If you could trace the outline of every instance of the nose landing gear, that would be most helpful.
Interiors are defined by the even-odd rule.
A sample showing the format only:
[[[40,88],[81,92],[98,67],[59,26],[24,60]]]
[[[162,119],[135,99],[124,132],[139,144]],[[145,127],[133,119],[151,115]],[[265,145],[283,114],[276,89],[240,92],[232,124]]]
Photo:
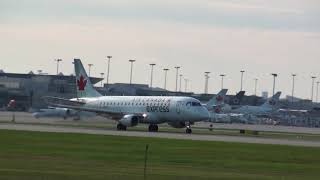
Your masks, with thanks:
[[[126,131],[127,129],[127,127],[119,123],[117,126],[117,130],[122,131],[120,130]]]
[[[190,125],[186,126],[186,134],[192,134],[192,130]]]

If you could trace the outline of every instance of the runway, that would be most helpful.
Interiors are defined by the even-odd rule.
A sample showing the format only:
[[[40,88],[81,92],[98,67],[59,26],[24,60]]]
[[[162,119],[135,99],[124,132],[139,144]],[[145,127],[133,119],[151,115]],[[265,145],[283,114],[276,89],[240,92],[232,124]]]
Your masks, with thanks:
[[[15,130],[33,131],[44,132],[69,133],[79,133],[90,134],[109,135],[121,136],[140,137],[149,137],[158,138],[177,139],[188,140],[211,141],[236,142],[241,143],[248,143],[267,144],[284,145],[301,146],[316,147],[320,147],[320,142],[318,141],[287,140],[283,139],[276,139],[257,137],[230,136],[222,135],[203,135],[195,134],[173,133],[159,132],[155,133],[136,131],[121,131],[101,129],[86,127],[69,127],[46,125],[37,125],[23,124],[5,123],[0,124],[0,129]]]
[[[239,130],[241,129],[257,131],[271,132],[294,133],[300,133],[305,134],[303,133],[310,134],[320,134],[320,128],[303,127],[287,126],[271,125],[243,124],[232,124],[218,123],[200,122],[198,123],[197,123],[195,127],[206,128],[208,128],[210,124],[213,124],[213,128],[218,129],[235,129]]]

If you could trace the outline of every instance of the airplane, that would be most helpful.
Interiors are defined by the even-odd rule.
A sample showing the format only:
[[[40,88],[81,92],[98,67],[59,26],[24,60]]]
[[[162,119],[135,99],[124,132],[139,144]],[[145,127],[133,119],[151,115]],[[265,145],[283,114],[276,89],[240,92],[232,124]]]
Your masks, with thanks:
[[[80,120],[81,117],[87,117],[85,118],[97,116],[96,115],[96,114],[91,112],[87,112],[77,111],[72,109],[64,108],[52,107],[51,107],[44,109],[40,109],[40,110],[33,113],[32,112],[32,116],[38,119],[39,118],[45,118],[49,117],[54,118],[61,118],[66,119],[72,117],[73,117],[74,120]]]
[[[245,91],[241,91],[239,92],[233,97],[228,101],[231,102],[233,106],[232,106],[229,104],[225,103],[225,99],[228,89],[222,89],[218,94],[214,96],[205,104],[202,104],[208,109],[210,116],[209,122],[222,123],[231,123],[233,120],[234,119],[232,114],[228,113],[232,110],[232,108],[236,107],[241,104],[240,103],[245,93]],[[238,119],[237,122],[239,122]]]
[[[263,105],[259,106],[242,106],[238,108],[233,109],[229,104],[223,104],[223,106],[216,106],[216,108],[214,112],[210,111],[210,120],[211,122],[224,123],[230,123],[234,122],[241,123],[251,123],[255,121],[259,118],[270,118],[272,114],[278,110],[277,102],[278,103],[281,92],[278,92],[271,98],[266,101]],[[240,97],[244,95],[244,91],[240,91],[235,97]],[[216,109],[219,108],[218,110]]]
[[[228,104],[233,107],[238,106],[240,105],[245,93],[245,91],[239,91],[236,95],[229,99]]]
[[[217,113],[221,112],[220,111],[220,107],[224,105],[224,102],[226,94],[228,90],[229,89],[222,89],[218,94],[214,96],[205,104],[202,104],[208,109],[209,113],[211,111],[215,111]]]
[[[50,105],[55,107],[66,108],[82,111],[91,112],[95,113],[100,116],[110,118],[117,121],[117,130],[125,130],[129,127],[137,126],[139,122],[149,124],[148,130],[151,132],[158,132],[158,124],[166,123],[175,128],[182,128],[186,127],[186,133],[192,133],[191,125],[197,122],[209,119],[209,114],[207,109],[201,105],[200,101],[194,98],[190,97],[164,96],[103,96],[95,90],[84,68],[80,59],[74,59],[74,64],[76,77],[77,93],[77,98],[70,99],[66,99],[55,97],[44,97],[45,101]]]
[[[221,105],[220,112],[223,113],[231,113],[232,110],[241,107],[241,105],[240,105],[245,93],[245,91],[239,91],[235,96],[231,97],[227,103],[224,103],[222,107]]]
[[[270,113],[274,112],[279,109],[278,104],[281,93],[279,90],[276,94],[275,94],[265,102],[265,103],[260,106],[247,106],[249,105],[242,106],[239,108],[232,110],[232,113],[236,113],[241,114],[253,116],[266,116],[270,115]]]

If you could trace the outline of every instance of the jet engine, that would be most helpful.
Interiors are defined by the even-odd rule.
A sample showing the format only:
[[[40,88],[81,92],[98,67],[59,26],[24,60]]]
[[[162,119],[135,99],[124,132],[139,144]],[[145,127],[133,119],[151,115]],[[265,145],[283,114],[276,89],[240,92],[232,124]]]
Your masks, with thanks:
[[[139,119],[141,119],[141,117],[134,115],[126,115],[121,119],[120,118],[119,123],[127,127],[131,127],[135,126],[139,123]]]
[[[168,124],[173,127],[176,128],[182,128],[186,127],[186,126],[185,122],[169,122]]]

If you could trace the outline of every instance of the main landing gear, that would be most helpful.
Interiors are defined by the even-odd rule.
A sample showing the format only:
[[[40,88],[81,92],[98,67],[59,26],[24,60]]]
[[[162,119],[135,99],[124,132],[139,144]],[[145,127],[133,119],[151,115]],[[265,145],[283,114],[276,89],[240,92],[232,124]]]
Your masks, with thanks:
[[[192,134],[192,131],[190,123],[186,126],[186,134]]]
[[[151,132],[158,132],[158,125],[154,124],[150,124],[148,129],[150,133]]]
[[[186,133],[189,134],[193,133],[192,132],[192,129],[189,127],[186,128]]]
[[[121,130],[126,131],[127,127],[119,123],[117,126],[117,130]]]

